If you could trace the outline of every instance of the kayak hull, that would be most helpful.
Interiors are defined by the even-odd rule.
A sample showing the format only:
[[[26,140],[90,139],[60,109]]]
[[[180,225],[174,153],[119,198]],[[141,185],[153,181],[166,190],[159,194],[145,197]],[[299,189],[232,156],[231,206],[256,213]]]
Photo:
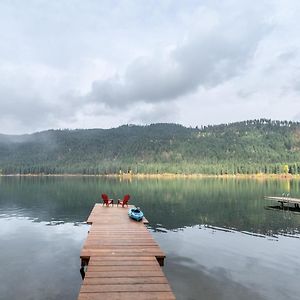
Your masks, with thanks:
[[[132,208],[128,210],[128,216],[132,219],[136,221],[140,221],[142,220],[144,215],[142,211],[136,208]]]

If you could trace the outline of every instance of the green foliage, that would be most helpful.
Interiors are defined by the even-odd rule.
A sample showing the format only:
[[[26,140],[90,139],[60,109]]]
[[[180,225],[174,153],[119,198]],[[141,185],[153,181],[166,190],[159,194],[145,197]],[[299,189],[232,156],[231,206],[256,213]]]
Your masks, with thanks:
[[[0,169],[3,174],[55,174],[74,173],[95,175],[96,174],[114,174],[125,173],[167,173],[192,174],[196,173],[221,175],[226,174],[289,173],[297,175],[300,171],[300,123],[281,121],[273,121],[266,119],[260,119],[228,124],[224,124],[199,128],[188,128],[175,124],[153,124],[146,126],[125,125],[120,127],[111,129],[67,130],[51,130],[28,135],[16,136],[0,135]]]

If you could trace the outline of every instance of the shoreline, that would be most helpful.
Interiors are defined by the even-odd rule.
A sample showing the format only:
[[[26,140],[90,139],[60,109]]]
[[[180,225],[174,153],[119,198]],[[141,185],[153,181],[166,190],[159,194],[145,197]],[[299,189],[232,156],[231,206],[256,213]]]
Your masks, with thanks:
[[[172,173],[152,174],[126,174],[128,173],[120,174],[44,174],[0,174],[0,177],[95,177],[129,179],[183,179],[181,178],[190,179],[203,179],[207,178],[226,179],[300,179],[300,174],[265,174],[261,173],[257,174],[225,174],[221,175],[207,174],[176,174]]]

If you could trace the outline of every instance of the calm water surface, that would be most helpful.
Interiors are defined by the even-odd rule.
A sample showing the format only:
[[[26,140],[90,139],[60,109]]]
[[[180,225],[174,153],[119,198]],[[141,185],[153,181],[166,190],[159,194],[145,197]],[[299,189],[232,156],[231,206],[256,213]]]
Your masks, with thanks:
[[[105,192],[116,199],[127,193],[132,195],[131,203],[141,207],[150,223],[149,229],[167,256],[164,271],[178,299],[299,299],[300,291],[299,277],[300,271],[300,212],[276,210],[276,203],[264,199],[264,195],[280,195],[284,192],[300,198],[300,181],[267,181],[223,179],[130,180],[107,179],[91,177],[36,177],[32,178],[0,177],[0,299],[21,299],[26,300],[55,299],[76,300],[81,284],[79,255],[89,227],[84,222],[101,193]]]

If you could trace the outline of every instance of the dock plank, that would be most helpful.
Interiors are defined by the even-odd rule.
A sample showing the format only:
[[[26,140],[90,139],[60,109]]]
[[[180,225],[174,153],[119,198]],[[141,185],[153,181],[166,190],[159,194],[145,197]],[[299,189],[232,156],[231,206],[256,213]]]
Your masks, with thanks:
[[[89,264],[89,266],[128,266],[142,266],[153,265],[153,261],[151,260],[142,261],[140,260],[134,260],[130,261],[116,260],[103,261],[103,260],[94,261],[93,259],[92,263],[90,259]]]
[[[105,266],[97,266],[91,265],[89,264],[88,268],[88,272],[98,272],[117,271],[155,271],[160,269],[161,267],[158,265],[129,265]]]
[[[91,277],[96,278],[107,278],[126,277],[162,277],[165,275],[160,271],[156,270],[148,271],[142,270],[144,271],[117,271],[97,272],[90,272],[88,271],[85,276],[87,278]]]
[[[112,293],[80,293],[78,300],[130,300],[134,299],[145,300],[172,300],[176,299],[172,292],[130,292],[114,293],[110,292]]]
[[[95,285],[107,284],[105,285],[112,284],[117,284],[115,283],[122,284],[157,284],[168,283],[167,279],[163,276],[159,276],[153,277],[147,276],[149,277],[116,277],[110,278],[88,277],[83,281],[83,285],[90,285],[97,284]]]
[[[91,257],[90,262],[99,261],[101,261],[108,262],[112,260],[113,261],[123,261],[133,262],[132,259],[132,257],[128,256],[117,257],[111,256],[104,256],[100,257],[94,256],[95,257]],[[133,261],[153,261],[157,262],[157,260],[152,256],[146,256],[144,257],[138,257]]]
[[[170,286],[167,284],[158,284],[154,283],[148,284],[143,283],[141,284],[117,284],[89,285],[82,285],[81,290],[79,290],[83,293],[94,293],[99,292],[97,293],[112,292],[162,292],[171,291]]]

